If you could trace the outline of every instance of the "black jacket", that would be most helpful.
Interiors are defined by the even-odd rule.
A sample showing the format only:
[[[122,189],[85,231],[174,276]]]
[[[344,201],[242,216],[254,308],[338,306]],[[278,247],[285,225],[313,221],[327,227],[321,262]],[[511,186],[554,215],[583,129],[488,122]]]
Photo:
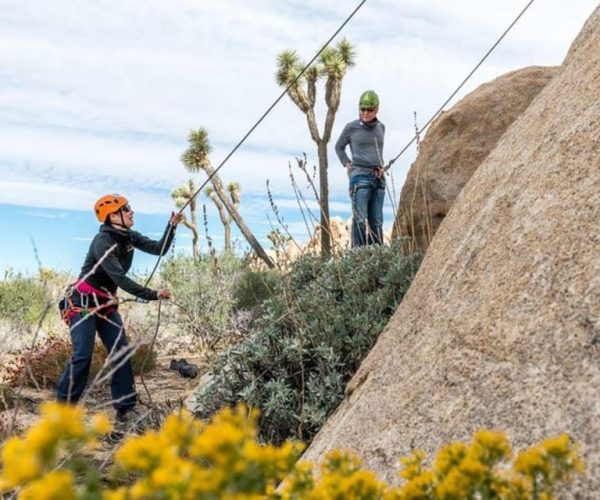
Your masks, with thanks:
[[[144,287],[126,276],[131,266],[135,248],[150,254],[159,255],[169,231],[170,223],[166,228],[165,232],[159,241],[152,240],[135,231],[129,230],[121,230],[104,223],[100,228],[99,233],[94,237],[80,273],[79,279],[83,279],[93,287],[106,291],[113,295],[117,292],[118,287],[137,297],[147,300],[157,300],[157,291]],[[164,250],[163,255],[169,250],[175,234],[175,227],[173,227],[168,235]],[[102,262],[97,265],[104,255]]]

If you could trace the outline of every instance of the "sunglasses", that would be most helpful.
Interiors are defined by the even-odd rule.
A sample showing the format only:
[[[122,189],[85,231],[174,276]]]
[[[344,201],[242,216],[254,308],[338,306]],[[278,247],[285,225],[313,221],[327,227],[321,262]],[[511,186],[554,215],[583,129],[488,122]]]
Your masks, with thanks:
[[[122,206],[121,209],[124,213],[128,213],[132,211],[132,210],[129,204]]]
[[[360,111],[363,112],[373,112],[377,109],[375,108],[360,108]]]

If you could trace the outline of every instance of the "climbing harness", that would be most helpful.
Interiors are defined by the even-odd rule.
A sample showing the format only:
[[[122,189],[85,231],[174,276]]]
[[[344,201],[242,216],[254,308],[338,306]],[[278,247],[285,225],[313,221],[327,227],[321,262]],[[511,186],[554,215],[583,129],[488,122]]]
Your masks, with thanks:
[[[105,318],[117,310],[119,305],[126,302],[130,302],[147,303],[148,301],[139,298],[125,299],[120,299],[116,295],[112,295],[96,288],[84,281],[80,281],[68,287],[64,297],[59,301],[59,308],[61,317],[67,326],[71,327],[73,318],[79,314],[84,319],[89,316],[99,316]]]

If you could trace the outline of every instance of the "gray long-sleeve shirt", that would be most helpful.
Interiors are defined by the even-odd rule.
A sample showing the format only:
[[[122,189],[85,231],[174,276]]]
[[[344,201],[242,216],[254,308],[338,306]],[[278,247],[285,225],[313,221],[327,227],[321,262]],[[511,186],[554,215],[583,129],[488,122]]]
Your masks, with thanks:
[[[343,130],[335,145],[335,151],[343,166],[352,163],[353,167],[372,168],[383,165],[383,151],[385,128],[384,124],[377,120],[375,122],[365,123],[358,119],[347,124]],[[350,145],[352,161],[346,153],[346,147]]]

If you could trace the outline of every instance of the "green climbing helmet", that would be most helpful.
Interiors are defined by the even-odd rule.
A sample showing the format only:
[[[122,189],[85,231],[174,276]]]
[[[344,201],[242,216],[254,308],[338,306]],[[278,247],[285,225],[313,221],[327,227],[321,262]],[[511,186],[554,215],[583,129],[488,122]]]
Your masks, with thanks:
[[[379,108],[379,98],[377,94],[372,90],[367,90],[361,94],[359,101],[359,108]]]

